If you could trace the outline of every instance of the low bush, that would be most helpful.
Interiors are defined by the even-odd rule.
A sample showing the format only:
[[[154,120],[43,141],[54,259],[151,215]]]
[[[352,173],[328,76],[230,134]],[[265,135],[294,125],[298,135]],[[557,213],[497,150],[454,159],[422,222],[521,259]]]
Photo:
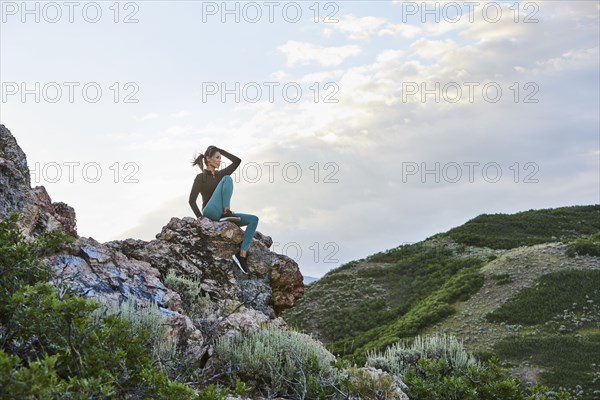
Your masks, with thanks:
[[[568,243],[567,246],[566,254],[570,257],[580,256],[587,255],[595,257],[600,257],[600,233],[590,235],[587,239],[579,239]]]
[[[496,274],[491,276],[491,277],[498,285],[502,285],[507,284],[513,282],[513,280],[509,274],[507,273],[503,273],[501,274]]]
[[[456,400],[479,400],[483,399],[506,400],[569,400],[568,392],[562,390],[554,391],[540,385],[530,388],[523,386],[519,380],[511,377],[508,370],[500,367],[498,358],[492,358],[482,365],[472,365],[463,369],[456,370],[443,358],[435,359],[421,358],[415,368],[410,368],[404,377],[404,382],[407,386],[405,391],[411,400],[429,400],[433,399]]]
[[[317,341],[308,335],[299,332],[288,330],[280,330],[271,326],[228,337],[224,336],[217,339],[215,343],[216,362],[219,370],[231,371],[232,379],[238,378],[256,387],[269,389],[271,395],[288,396],[306,396],[319,398],[333,392],[333,388],[328,386],[326,382],[333,382],[334,377],[333,356]]]
[[[383,352],[369,352],[367,365],[401,376],[406,387],[404,390],[411,400],[431,399],[464,400],[494,399],[499,400],[567,400],[568,394],[564,391],[553,392],[541,385],[531,388],[524,387],[518,379],[510,377],[509,371],[500,367],[497,358],[493,357],[482,363],[464,349],[462,342],[454,336],[440,335],[415,337],[414,342],[404,341],[397,342]]]
[[[174,270],[169,270],[164,282],[165,286],[179,294],[182,300],[182,304],[186,314],[192,318],[204,315],[213,311],[213,304],[209,296],[202,291],[200,280],[177,275]]]
[[[382,352],[369,352],[367,358],[367,365],[393,373],[400,376],[404,376],[409,369],[416,367],[418,362],[421,358],[425,358],[434,360],[443,359],[447,362],[449,367],[453,371],[464,369],[472,365],[480,365],[475,357],[467,352],[464,348],[462,341],[453,336],[447,335],[438,335],[420,336],[420,335],[411,340],[407,340],[399,341],[389,347]]]

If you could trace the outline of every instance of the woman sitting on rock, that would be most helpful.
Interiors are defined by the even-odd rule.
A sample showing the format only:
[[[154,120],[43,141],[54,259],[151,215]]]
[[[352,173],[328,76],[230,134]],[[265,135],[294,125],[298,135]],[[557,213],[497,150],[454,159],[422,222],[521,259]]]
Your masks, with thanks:
[[[197,165],[203,171],[195,177],[189,198],[189,203],[199,221],[204,217],[208,217],[211,221],[230,221],[241,227],[247,225],[241,246],[240,252],[233,255],[233,259],[242,272],[247,273],[247,252],[257,227],[259,219],[256,215],[240,213],[234,213],[230,208],[230,202],[233,190],[233,180],[230,176],[241,163],[241,159],[226,151],[210,145],[205,152],[196,157],[192,164],[193,166]],[[221,163],[221,154],[228,158],[233,163],[222,170],[217,170]],[[201,213],[196,202],[199,193],[202,194],[203,203]],[[206,168],[202,168],[203,160]]]

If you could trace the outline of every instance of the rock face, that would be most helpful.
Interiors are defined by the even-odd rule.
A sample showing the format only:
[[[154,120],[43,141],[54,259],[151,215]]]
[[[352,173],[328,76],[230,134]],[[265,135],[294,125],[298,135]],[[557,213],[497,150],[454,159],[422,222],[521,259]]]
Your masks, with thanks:
[[[159,271],[147,262],[130,259],[123,254],[90,238],[79,237],[62,252],[48,257],[42,261],[51,267],[56,277],[51,281],[58,286],[66,285],[80,296],[99,300],[104,303],[117,302],[122,302],[129,299],[139,304],[155,303],[167,319],[171,328],[171,335],[186,343],[194,337],[200,346],[202,334],[194,325],[190,318],[184,315],[179,294],[169,289],[161,282]]]
[[[26,236],[35,236],[60,228],[73,236],[77,236],[75,212],[73,208],[62,202],[53,203],[43,185],[30,189],[30,175],[25,154],[19,146],[9,130],[5,126],[0,124],[0,217],[6,216],[10,211],[15,210],[21,212],[20,224]]]
[[[25,202],[26,195],[30,188],[30,177],[25,154],[18,145],[15,139],[4,125],[0,125],[0,215],[4,216],[12,210],[21,209]]]
[[[164,277],[171,268],[179,274],[200,280],[204,291],[214,300],[235,299],[248,304],[252,308],[274,319],[284,309],[292,307],[304,292],[303,279],[296,263],[288,257],[271,252],[269,248],[272,244],[272,239],[257,232],[248,251],[248,262],[249,274],[245,275],[238,269],[231,257],[238,251],[243,238],[243,232],[238,226],[230,222],[214,222],[204,217],[199,223],[194,218],[186,217],[182,219],[172,218],[152,242],[130,239],[105,243],[109,246],[133,259],[147,262],[159,271]]]

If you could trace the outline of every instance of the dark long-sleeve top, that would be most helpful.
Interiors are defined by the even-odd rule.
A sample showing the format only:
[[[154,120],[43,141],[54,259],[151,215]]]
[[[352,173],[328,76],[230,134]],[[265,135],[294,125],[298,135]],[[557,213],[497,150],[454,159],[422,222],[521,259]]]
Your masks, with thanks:
[[[219,149],[221,154],[230,160],[233,163],[224,169],[212,172],[207,169],[203,169],[203,172],[197,175],[194,181],[189,198],[189,203],[193,211],[197,218],[203,215],[197,205],[197,196],[201,193],[203,201],[202,205],[202,209],[206,206],[218,184],[224,175],[231,175],[241,163],[241,159],[234,155],[222,149]]]

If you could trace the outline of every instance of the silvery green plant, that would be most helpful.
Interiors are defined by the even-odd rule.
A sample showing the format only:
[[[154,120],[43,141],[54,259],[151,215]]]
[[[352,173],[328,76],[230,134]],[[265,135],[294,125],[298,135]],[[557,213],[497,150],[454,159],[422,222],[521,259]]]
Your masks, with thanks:
[[[200,279],[188,278],[183,276],[177,275],[174,270],[169,270],[164,281],[165,286],[178,293],[181,297],[183,306],[188,315],[193,319],[206,317],[207,314],[215,313],[215,306],[208,295],[202,293],[201,284]]]
[[[480,364],[474,356],[467,352],[464,348],[463,342],[453,335],[435,335],[417,336],[412,343],[406,340],[399,341],[390,346],[382,352],[373,351],[367,352],[367,361],[366,365],[386,371],[402,377],[405,375],[408,369],[416,365],[420,358],[439,359],[444,359],[455,370],[460,370],[472,365],[480,366]]]
[[[167,320],[154,301],[146,304],[141,304],[129,297],[126,301],[118,301],[106,302],[103,306],[94,311],[93,316],[96,320],[103,318],[107,315],[112,314],[117,315],[129,321],[134,329],[147,329],[150,333],[149,341],[152,349],[152,361],[165,369],[173,360],[177,351],[177,339],[169,334],[170,329]]]
[[[268,386],[274,393],[283,394],[292,394],[299,398],[304,398],[310,382],[319,381],[334,376],[334,367],[330,364],[336,358],[324,348],[322,344],[309,335],[291,330],[284,330],[269,326],[259,329],[251,330],[244,333],[237,333],[231,336],[222,336],[216,339],[214,347],[217,361],[222,370],[228,370],[244,380],[252,380],[262,385]]]

